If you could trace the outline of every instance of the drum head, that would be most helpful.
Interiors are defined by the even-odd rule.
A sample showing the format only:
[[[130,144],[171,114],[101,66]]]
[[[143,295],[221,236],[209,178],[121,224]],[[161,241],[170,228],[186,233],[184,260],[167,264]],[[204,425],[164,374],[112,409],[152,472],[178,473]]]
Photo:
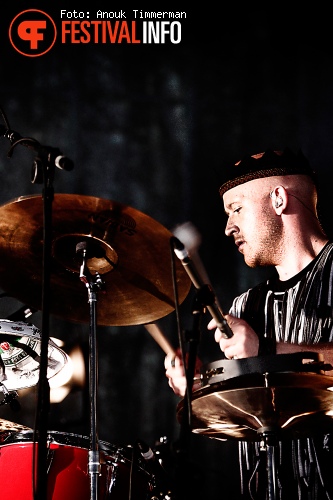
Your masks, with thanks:
[[[8,391],[17,390],[33,387],[39,382],[39,373],[41,346],[42,339],[40,330],[32,324],[23,322],[15,322],[3,319],[0,322],[0,354],[3,365],[2,383]],[[69,356],[63,351],[49,338],[48,345],[48,357],[47,378],[50,379],[61,371],[69,362]]]

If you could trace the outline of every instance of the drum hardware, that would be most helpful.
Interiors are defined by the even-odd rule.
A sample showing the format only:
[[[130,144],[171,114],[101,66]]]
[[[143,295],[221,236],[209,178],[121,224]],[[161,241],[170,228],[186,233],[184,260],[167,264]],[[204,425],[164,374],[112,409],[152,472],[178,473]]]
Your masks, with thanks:
[[[201,387],[192,393],[192,432],[216,439],[233,439],[247,441],[259,441],[262,450],[266,452],[267,490],[269,500],[276,499],[276,475],[275,452],[278,439],[294,439],[329,432],[333,424],[333,377],[325,372],[332,370],[332,366],[324,362],[322,355],[314,352],[300,352],[295,354],[273,355],[233,360],[220,360],[203,367],[201,371]],[[185,406],[183,400],[177,406],[177,417],[180,422]]]
[[[89,353],[89,383],[90,405],[90,446],[88,456],[88,471],[90,478],[90,484],[91,500],[98,498],[98,481],[101,469],[98,439],[97,418],[97,382],[98,378],[97,357],[97,343],[96,330],[97,326],[96,322],[97,314],[97,296],[98,292],[104,290],[105,284],[97,270],[93,275],[87,261],[99,257],[99,249],[94,242],[91,246],[89,239],[76,244],[76,252],[82,257],[82,262],[80,269],[79,278],[87,288],[90,313]]]
[[[22,431],[31,431],[31,428],[30,428],[26,426],[9,421],[4,419],[0,419],[0,444],[4,443],[8,439],[12,436]]]
[[[278,498],[277,486],[276,463],[276,459],[275,455],[277,443],[278,430],[273,427],[262,428],[257,430],[261,440],[260,443],[260,449],[266,453],[266,470],[267,488],[266,486],[267,494],[267,500],[274,500]]]
[[[12,410],[15,411],[19,411],[21,407],[20,403],[17,401],[18,395],[17,391],[13,391],[9,392],[4,384],[1,381],[0,386],[0,391],[2,391],[4,395],[3,399],[0,402],[0,406],[7,404],[9,404]]]
[[[191,330],[185,331],[184,337],[179,333],[179,343],[181,347],[183,366],[186,367],[185,373],[186,379],[186,388],[182,411],[179,415],[180,427],[180,436],[174,447],[177,459],[176,474],[176,482],[180,484],[183,480],[183,473],[182,469],[188,455],[190,434],[192,429],[192,404],[193,390],[197,360],[197,351],[200,339],[201,331],[201,320],[204,313],[208,310],[216,321],[218,325],[225,337],[231,337],[232,333],[222,313],[210,284],[205,282],[190,258],[184,246],[177,238],[173,238],[174,251],[181,261],[185,269],[196,289],[192,305],[193,326]],[[188,345],[188,351],[186,352],[184,344],[185,340]]]
[[[50,447],[48,443],[47,445],[46,464],[46,471],[47,475],[49,475],[51,468],[53,460],[54,460],[55,450]]]
[[[297,352],[290,354],[269,355],[250,357],[239,359],[235,364],[232,360],[224,359],[213,362],[204,367],[201,371],[200,377],[202,381],[202,386],[209,385],[247,375],[282,372],[299,372],[303,373],[308,372],[322,374],[333,369],[330,364],[325,363],[323,356],[317,352]]]

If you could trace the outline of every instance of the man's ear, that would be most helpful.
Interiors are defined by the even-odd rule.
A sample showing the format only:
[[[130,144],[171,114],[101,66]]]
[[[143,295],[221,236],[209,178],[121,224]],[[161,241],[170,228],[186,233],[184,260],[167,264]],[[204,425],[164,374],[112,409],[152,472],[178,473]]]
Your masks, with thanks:
[[[280,196],[276,197],[275,204],[275,206],[274,204],[275,208],[280,208],[278,207],[282,206],[283,202],[282,198]]]
[[[271,191],[270,196],[272,200],[272,205],[278,215],[282,215],[281,214],[286,207],[287,205],[288,197],[287,192],[283,186],[277,186]]]

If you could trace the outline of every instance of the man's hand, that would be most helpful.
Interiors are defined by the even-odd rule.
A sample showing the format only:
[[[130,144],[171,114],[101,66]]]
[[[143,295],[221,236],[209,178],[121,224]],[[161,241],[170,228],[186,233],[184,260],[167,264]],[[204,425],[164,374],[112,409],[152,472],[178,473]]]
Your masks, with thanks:
[[[185,397],[186,389],[187,385],[186,380],[180,349],[177,348],[176,355],[169,354],[165,357],[164,364],[166,371],[165,373],[168,380],[169,385],[177,396]],[[197,359],[195,370],[195,377],[193,385],[192,390],[196,390],[201,386],[200,379],[200,368],[202,365],[201,361]]]
[[[223,337],[221,331],[216,326],[215,320],[210,321],[207,327],[210,330],[216,329],[214,335],[215,340],[219,345],[221,350],[225,355],[227,359],[239,359],[258,355],[259,345],[259,340],[257,335],[247,322],[242,319],[237,318],[231,315],[224,315],[233,333],[232,337],[227,339]]]

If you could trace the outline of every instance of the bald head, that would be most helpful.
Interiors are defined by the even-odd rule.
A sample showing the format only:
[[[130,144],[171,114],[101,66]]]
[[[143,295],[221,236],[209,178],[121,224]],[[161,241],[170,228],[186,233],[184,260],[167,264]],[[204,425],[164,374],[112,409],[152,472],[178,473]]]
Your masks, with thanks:
[[[225,191],[223,198],[224,205],[228,218],[225,233],[229,236],[233,236],[238,249],[244,256],[245,262],[251,267],[272,265],[277,266],[283,261],[291,245],[297,246],[302,239],[322,239],[324,235],[316,215],[317,193],[315,185],[309,175],[295,175],[270,176],[252,180],[238,185]]]
[[[266,200],[268,194],[273,200],[279,196],[279,191],[275,191],[279,187],[283,187],[287,194],[288,195],[295,198],[300,205],[298,208],[301,212],[305,207],[315,218],[317,215],[317,189],[312,179],[306,175],[287,175],[283,176],[273,176],[252,180],[229,190],[224,193],[223,198],[224,204],[228,203],[227,200],[235,193],[239,195],[242,193],[254,200]],[[292,200],[288,200],[290,205]]]

